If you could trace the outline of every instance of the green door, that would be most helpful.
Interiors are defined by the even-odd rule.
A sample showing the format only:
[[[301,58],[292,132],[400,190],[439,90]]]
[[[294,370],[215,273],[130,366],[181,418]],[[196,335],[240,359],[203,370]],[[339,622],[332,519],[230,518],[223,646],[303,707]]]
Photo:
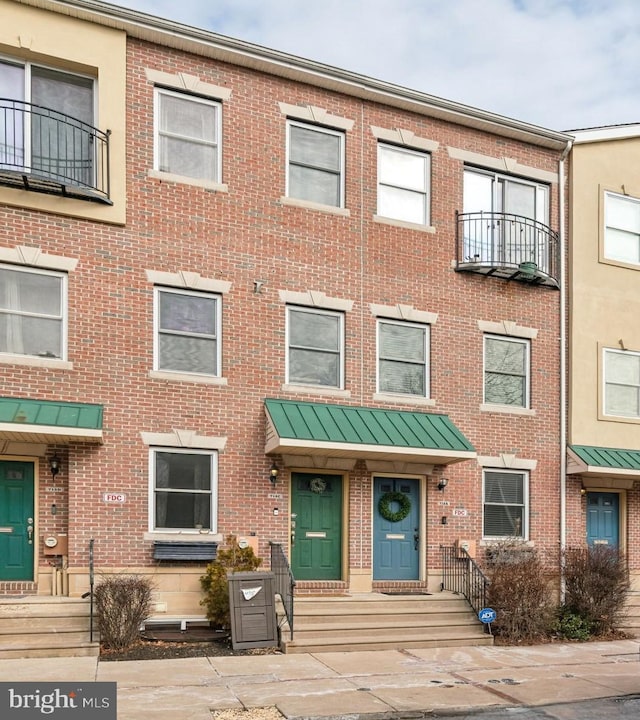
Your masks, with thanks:
[[[342,476],[299,473],[292,473],[291,536],[292,541],[291,556],[292,572],[296,580],[341,580],[342,514]]]
[[[34,487],[33,464],[25,462],[0,461],[0,581],[33,581],[34,545]]]

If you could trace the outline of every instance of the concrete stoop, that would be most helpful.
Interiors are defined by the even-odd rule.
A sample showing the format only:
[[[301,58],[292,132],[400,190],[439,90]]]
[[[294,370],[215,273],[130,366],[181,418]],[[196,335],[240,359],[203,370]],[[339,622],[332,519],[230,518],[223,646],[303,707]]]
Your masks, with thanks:
[[[287,625],[281,627],[281,649],[286,653],[339,652],[481,645],[493,644],[493,640],[463,597],[448,592],[438,592],[430,595],[386,595],[374,593],[334,597],[300,597],[294,599],[294,636],[291,640]]]
[[[96,631],[91,643],[90,636],[90,614],[89,601],[85,599],[56,596],[8,596],[0,598],[0,658],[26,658],[49,657],[94,656],[99,655],[99,644]]]
[[[622,631],[633,637],[640,637],[640,591],[630,591],[627,598],[626,607],[626,615],[622,623],[619,628]]]

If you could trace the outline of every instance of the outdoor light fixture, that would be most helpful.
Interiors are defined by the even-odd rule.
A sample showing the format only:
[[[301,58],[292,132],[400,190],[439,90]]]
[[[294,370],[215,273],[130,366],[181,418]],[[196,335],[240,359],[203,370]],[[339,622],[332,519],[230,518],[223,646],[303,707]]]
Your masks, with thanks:
[[[60,471],[60,460],[56,453],[50,460],[50,471],[53,479]]]
[[[279,470],[274,460],[273,462],[270,471],[270,480],[272,484],[276,484],[279,473]]]
[[[436,488],[440,491],[444,491],[444,490],[448,484],[448,479],[446,478],[441,478],[438,483]]]

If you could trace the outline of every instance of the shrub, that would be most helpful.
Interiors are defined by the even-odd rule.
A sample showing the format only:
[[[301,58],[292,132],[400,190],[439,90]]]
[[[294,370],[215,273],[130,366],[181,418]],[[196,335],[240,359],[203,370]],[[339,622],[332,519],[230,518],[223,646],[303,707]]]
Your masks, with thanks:
[[[263,561],[256,556],[251,546],[240,548],[235,537],[230,535],[226,539],[227,548],[218,548],[216,559],[207,566],[205,575],[200,577],[201,586],[205,596],[200,602],[206,609],[207,617],[214,626],[225,629],[230,629],[230,613],[227,574],[248,571],[256,571]]]
[[[497,617],[492,626],[495,633],[509,643],[523,643],[537,641],[548,637],[553,628],[556,617],[555,608],[551,600],[546,580],[544,566],[537,551],[521,541],[506,541],[491,548],[490,583],[488,590],[488,602],[496,612]]]
[[[573,640],[586,641],[590,639],[592,632],[592,624],[584,618],[570,610],[565,605],[559,610],[556,628],[557,634],[562,638],[568,640]]]
[[[121,575],[103,577],[95,589],[94,593],[97,621],[101,642],[105,648],[120,650],[131,647],[138,639],[141,625],[150,616],[152,607],[152,585],[150,580],[144,577]]]
[[[625,560],[616,547],[598,545],[588,548],[570,548],[564,552],[565,580],[565,605],[566,609],[584,620],[590,627],[593,635],[604,636],[614,633],[624,616],[625,604],[629,587],[629,578]]]

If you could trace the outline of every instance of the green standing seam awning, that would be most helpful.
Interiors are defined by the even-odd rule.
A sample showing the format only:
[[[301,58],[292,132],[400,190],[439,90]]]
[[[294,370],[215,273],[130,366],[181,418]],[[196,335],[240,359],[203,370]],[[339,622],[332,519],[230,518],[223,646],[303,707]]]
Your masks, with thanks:
[[[0,401],[0,438],[20,442],[48,443],[53,442],[63,443],[70,442],[102,442],[103,406],[95,404],[49,401],[2,397]]]
[[[571,445],[568,449],[568,463],[567,470],[568,474],[578,474],[597,477],[623,477],[640,479],[640,450],[622,449],[580,445]]]
[[[446,415],[361,407],[267,399],[264,404],[267,420],[267,438],[265,450],[266,454],[311,455],[331,457],[360,458],[440,464],[448,464],[475,458],[476,453],[470,442]]]

